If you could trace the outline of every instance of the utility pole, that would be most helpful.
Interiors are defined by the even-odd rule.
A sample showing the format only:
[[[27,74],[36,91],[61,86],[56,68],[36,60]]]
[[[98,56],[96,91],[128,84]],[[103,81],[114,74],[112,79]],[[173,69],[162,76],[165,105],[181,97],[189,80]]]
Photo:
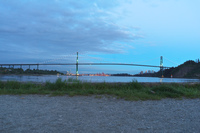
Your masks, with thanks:
[[[78,53],[77,51],[77,55],[76,66],[76,75],[78,75]]]
[[[163,74],[163,56],[161,56],[160,59],[160,70],[162,73],[162,79],[164,77]]]

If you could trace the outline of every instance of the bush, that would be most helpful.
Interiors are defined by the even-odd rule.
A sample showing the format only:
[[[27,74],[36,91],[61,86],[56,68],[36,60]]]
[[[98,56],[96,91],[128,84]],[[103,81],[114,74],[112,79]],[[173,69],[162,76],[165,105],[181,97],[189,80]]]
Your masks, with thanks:
[[[133,80],[129,85],[129,88],[132,90],[141,90],[143,88],[141,84],[136,81]]]

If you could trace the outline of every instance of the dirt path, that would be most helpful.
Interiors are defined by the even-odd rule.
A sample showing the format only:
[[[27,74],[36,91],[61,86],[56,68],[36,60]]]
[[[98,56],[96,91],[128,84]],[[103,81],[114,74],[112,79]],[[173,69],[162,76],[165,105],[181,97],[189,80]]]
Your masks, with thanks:
[[[166,99],[158,101],[126,101],[113,98],[108,98],[104,96],[100,98],[95,98],[95,96],[80,96],[72,97],[64,96],[54,97],[35,95],[26,95],[22,96],[14,95],[0,95],[0,132],[11,133],[25,133],[29,132],[36,133],[45,133],[43,132],[53,133],[57,132],[62,133],[87,133],[91,132],[110,133],[110,132],[117,133],[123,132],[127,133],[138,132],[166,132],[185,133],[200,132],[200,99],[184,99],[182,100]]]

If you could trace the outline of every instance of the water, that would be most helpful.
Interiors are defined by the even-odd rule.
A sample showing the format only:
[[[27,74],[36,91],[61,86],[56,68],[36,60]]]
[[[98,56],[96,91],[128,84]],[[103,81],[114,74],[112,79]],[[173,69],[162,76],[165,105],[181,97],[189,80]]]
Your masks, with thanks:
[[[20,75],[0,75],[0,81],[12,81],[29,82],[41,82],[43,83],[47,81],[54,82],[59,78],[62,78],[62,80],[67,80],[70,78],[77,79],[84,82],[129,82],[133,81],[144,82],[166,82],[170,83],[185,82],[199,82],[200,84],[200,79],[191,79],[173,78],[166,78],[148,77],[132,77],[114,76],[107,76],[109,77],[102,76],[78,76],[80,77],[72,76],[67,76],[63,75],[59,76],[55,75],[46,75],[38,76]]]

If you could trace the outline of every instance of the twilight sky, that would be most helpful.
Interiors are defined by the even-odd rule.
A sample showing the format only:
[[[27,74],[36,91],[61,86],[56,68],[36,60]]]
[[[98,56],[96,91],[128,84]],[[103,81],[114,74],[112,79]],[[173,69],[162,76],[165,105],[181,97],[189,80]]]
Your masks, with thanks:
[[[200,15],[199,0],[110,0],[23,0],[0,0],[0,64],[3,63],[75,63],[76,59],[76,52],[79,51],[79,62],[101,62],[132,63],[152,65],[159,65],[159,58],[163,55],[164,61],[164,66],[176,66],[188,60],[195,60],[200,58]],[[132,73],[136,73],[140,71],[151,70],[159,70],[154,68],[111,66],[79,66],[79,73],[94,73],[98,72],[113,73],[123,72]],[[55,69],[75,72],[75,66],[62,67],[61,65],[50,69]]]

